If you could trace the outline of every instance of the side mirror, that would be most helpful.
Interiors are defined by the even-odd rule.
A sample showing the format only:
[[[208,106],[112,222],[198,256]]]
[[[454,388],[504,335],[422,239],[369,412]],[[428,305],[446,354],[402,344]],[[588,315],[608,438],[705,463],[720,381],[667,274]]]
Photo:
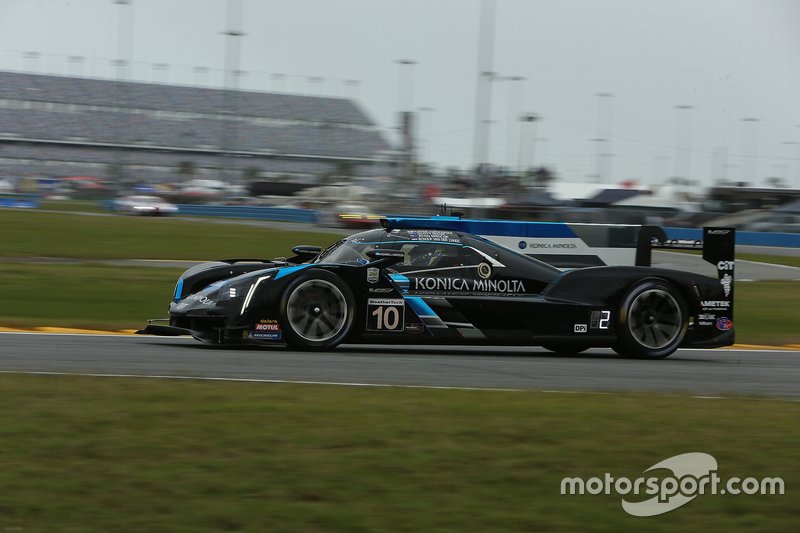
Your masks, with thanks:
[[[320,254],[323,249],[317,246],[303,245],[293,247],[292,251],[296,256],[312,258]]]
[[[322,249],[318,246],[302,245],[293,247],[292,251],[295,255],[287,260],[288,263],[293,264],[301,264],[313,259],[321,253]]]
[[[373,267],[383,267],[402,262],[405,258],[405,254],[402,252],[397,250],[383,249],[373,249],[366,252],[366,254],[372,261],[367,265]]]

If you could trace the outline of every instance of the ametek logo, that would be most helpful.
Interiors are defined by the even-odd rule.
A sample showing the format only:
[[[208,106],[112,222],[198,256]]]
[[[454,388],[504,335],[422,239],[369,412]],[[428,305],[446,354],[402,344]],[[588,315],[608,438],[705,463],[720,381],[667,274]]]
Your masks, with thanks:
[[[567,477],[562,479],[560,489],[562,495],[594,495],[615,493],[623,496],[621,502],[622,508],[630,515],[644,517],[659,515],[676,509],[691,501],[699,495],[711,494],[752,495],[756,494],[769,495],[783,495],[785,491],[784,479],[776,477],[758,479],[751,477],[732,477],[723,482],[717,473],[718,466],[715,458],[709,454],[698,452],[691,452],[668,458],[648,468],[645,472],[664,470],[671,472],[671,475],[662,476],[652,475],[648,477],[641,476],[632,480],[625,477],[614,478],[611,474],[605,473],[603,478],[593,477],[586,480],[579,477]],[[641,502],[630,496],[638,496],[643,494],[652,497]]]

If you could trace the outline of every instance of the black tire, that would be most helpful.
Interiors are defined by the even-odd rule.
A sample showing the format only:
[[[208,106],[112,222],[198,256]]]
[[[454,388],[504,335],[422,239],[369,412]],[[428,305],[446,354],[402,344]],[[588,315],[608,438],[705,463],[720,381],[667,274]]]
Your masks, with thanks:
[[[575,343],[565,342],[563,343],[559,343],[543,345],[542,347],[549,351],[561,354],[578,354],[587,350],[591,346],[579,343]]]
[[[285,341],[290,348],[308,351],[316,351],[332,349],[344,340],[350,332],[355,314],[355,302],[351,289],[337,276],[321,269],[314,269],[302,273],[285,290],[280,303],[280,321]]]
[[[675,286],[665,280],[653,279],[637,283],[626,293],[619,305],[617,319],[617,343],[613,348],[620,356],[632,358],[661,359],[672,354],[684,340],[688,326],[688,315],[685,300]]]

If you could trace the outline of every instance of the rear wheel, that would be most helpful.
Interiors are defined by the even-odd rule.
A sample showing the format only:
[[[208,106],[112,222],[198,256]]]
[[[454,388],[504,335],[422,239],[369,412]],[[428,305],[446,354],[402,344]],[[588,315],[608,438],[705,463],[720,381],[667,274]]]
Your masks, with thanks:
[[[648,280],[635,285],[625,296],[620,304],[617,325],[618,344],[613,349],[624,357],[658,359],[667,357],[679,347],[685,337],[688,326],[688,320],[686,306],[684,299],[673,285],[663,280]]]
[[[352,292],[338,276],[324,270],[315,270],[303,274],[286,289],[281,302],[281,321],[285,340],[291,348],[302,350],[323,350],[333,348],[346,338],[352,326],[355,304]]]

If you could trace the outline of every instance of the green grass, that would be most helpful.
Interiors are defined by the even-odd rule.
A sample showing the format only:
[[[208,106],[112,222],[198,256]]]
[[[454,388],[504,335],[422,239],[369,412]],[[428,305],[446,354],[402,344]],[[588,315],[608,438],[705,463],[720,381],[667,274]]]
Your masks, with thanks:
[[[61,211],[76,212],[107,213],[110,211],[102,206],[102,201],[82,200],[45,200],[41,202],[40,209],[43,210]]]
[[[66,265],[7,263],[0,266],[0,326],[59,326],[113,329],[131,329],[141,327],[146,319],[167,316],[166,308],[178,277],[183,269],[147,267],[124,267],[90,264]],[[797,303],[800,299],[800,283],[789,281],[736,283],[735,325],[737,332],[737,342],[752,344],[800,344],[800,310]]]
[[[790,266],[800,267],[800,256],[789,256],[762,254],[744,253],[737,253],[735,255],[735,259],[767,263]],[[670,250],[669,253],[678,253],[701,256],[702,252],[693,250]]]
[[[800,483],[800,404],[752,399],[709,400],[634,394],[607,395],[357,388],[268,384],[172,382],[143,379],[0,375],[0,382],[0,528],[6,531],[301,531],[452,532],[477,531],[796,531],[800,512],[794,492]],[[641,476],[646,468],[672,455],[696,451],[706,452],[717,458],[720,478],[782,476],[787,488],[786,496],[703,496],[666,515],[636,519],[623,513],[618,495],[560,496],[560,480],[566,476]]]
[[[118,329],[130,329],[142,327],[148,318],[166,317],[168,304],[177,279],[184,269],[144,267],[121,267],[86,264],[82,265],[55,265],[11,263],[0,266],[0,326],[20,327],[33,326],[63,326],[83,328]]]
[[[778,345],[783,344],[800,344],[800,282],[792,281],[762,281],[760,282],[741,282],[735,284],[735,316],[736,340],[741,343]]]
[[[737,254],[736,259],[783,265],[789,266],[800,267],[800,256],[781,256],[761,254]]]
[[[329,233],[276,230],[251,226],[177,220],[168,218],[135,217],[116,215],[101,215],[93,216],[35,211],[0,210],[0,226],[3,230],[0,256],[13,257],[39,256],[52,257],[99,259],[128,258],[159,259],[214,259],[228,257],[270,257],[291,255],[291,247],[300,244],[327,246],[340,237]]]

